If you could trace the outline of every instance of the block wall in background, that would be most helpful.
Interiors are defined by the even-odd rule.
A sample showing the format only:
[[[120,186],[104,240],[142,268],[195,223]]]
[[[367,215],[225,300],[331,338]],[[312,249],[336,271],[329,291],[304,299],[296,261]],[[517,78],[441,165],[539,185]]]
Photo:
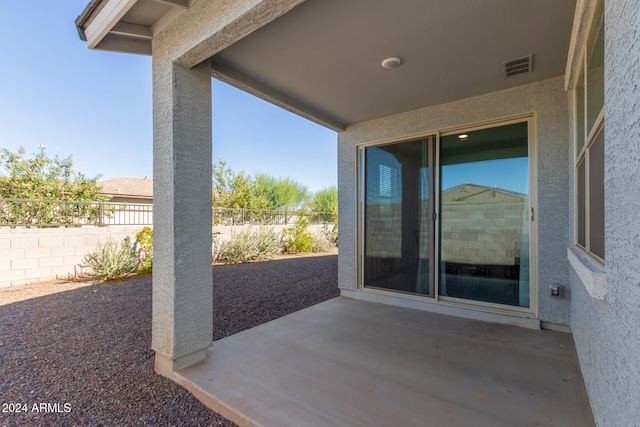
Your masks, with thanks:
[[[78,266],[85,254],[96,249],[98,242],[104,243],[109,237],[120,242],[127,236],[134,240],[136,233],[143,227],[139,226],[124,226],[98,227],[86,226],[77,228],[0,228],[0,287],[31,283],[59,278],[64,279],[74,275],[81,270]]]

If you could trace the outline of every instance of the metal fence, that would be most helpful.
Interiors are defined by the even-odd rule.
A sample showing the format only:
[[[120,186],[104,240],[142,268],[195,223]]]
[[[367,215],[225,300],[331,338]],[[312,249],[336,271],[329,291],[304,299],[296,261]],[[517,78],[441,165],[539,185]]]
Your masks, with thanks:
[[[93,225],[97,226],[116,225],[151,225],[153,221],[153,205],[147,204],[99,202],[81,202],[46,200],[10,199],[0,199],[0,226],[54,227],[59,226],[72,226]]]
[[[147,204],[100,202],[77,202],[48,200],[0,199],[0,226],[11,226],[44,227],[92,225],[96,226],[117,225],[153,225],[153,204]],[[293,223],[302,215],[308,215],[312,224],[323,224],[335,222],[335,215],[327,212],[305,212],[223,208],[213,207],[212,212],[212,225],[243,225],[247,224],[274,225],[285,225]]]

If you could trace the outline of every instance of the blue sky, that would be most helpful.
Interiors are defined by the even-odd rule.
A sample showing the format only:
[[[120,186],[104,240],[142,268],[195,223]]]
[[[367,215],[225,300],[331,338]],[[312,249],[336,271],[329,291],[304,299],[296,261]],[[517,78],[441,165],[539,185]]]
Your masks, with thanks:
[[[125,176],[152,177],[152,89],[150,57],[89,50],[78,37],[74,21],[90,0],[65,0],[61,1],[9,2],[3,5],[3,24],[0,29],[0,147],[15,151],[21,145],[29,152],[37,152],[39,143],[45,145],[49,154],[65,157],[73,154],[74,166],[89,176],[101,174],[103,179]],[[337,183],[336,149],[337,135],[333,132],[213,79],[213,161],[222,157],[232,169],[249,173],[265,172],[276,177],[289,177],[306,185],[312,192]]]
[[[528,169],[528,158],[517,158],[483,161],[479,162],[448,165],[443,168],[442,184],[442,188],[446,190],[465,183],[471,183],[484,186],[491,187],[517,192],[523,194],[529,194]]]

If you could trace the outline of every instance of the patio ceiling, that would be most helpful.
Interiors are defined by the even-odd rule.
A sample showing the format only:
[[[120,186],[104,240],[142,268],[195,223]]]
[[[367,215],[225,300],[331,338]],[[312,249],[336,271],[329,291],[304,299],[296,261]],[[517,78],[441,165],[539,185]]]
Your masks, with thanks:
[[[565,69],[576,0],[470,0],[453,2],[449,0],[404,0],[400,3],[389,0],[307,0],[296,8],[214,55],[212,72],[214,76],[337,130],[354,123],[483,94],[562,75]],[[94,0],[78,19],[79,30],[92,48],[150,54],[152,37],[187,10],[193,2],[189,0]],[[533,55],[531,72],[505,77],[504,62]],[[380,61],[393,56],[402,58],[402,65],[395,69],[384,69]],[[100,13],[104,18],[100,27],[96,18]]]

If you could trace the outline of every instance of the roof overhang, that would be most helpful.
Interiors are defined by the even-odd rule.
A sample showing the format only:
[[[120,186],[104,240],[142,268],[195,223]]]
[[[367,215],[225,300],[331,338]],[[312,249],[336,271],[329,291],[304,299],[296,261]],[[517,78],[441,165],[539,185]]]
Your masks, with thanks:
[[[91,0],[84,10],[75,21],[80,38],[88,43],[88,48],[138,54],[151,55],[151,41],[153,37],[187,10],[195,0]]]
[[[212,76],[335,130],[340,130],[351,124],[505,89],[563,75],[566,68],[576,0],[492,0],[457,2],[446,0],[404,0],[400,3],[390,0],[306,0],[291,10],[212,53]],[[154,37],[192,8],[197,9],[203,0],[92,0],[76,22],[80,34],[90,48],[151,55],[151,43]],[[506,78],[504,70],[506,61],[530,56],[533,64],[529,71]],[[401,57],[403,64],[395,69],[384,69],[380,62],[390,56]],[[246,0],[247,4],[279,4],[274,0]]]

